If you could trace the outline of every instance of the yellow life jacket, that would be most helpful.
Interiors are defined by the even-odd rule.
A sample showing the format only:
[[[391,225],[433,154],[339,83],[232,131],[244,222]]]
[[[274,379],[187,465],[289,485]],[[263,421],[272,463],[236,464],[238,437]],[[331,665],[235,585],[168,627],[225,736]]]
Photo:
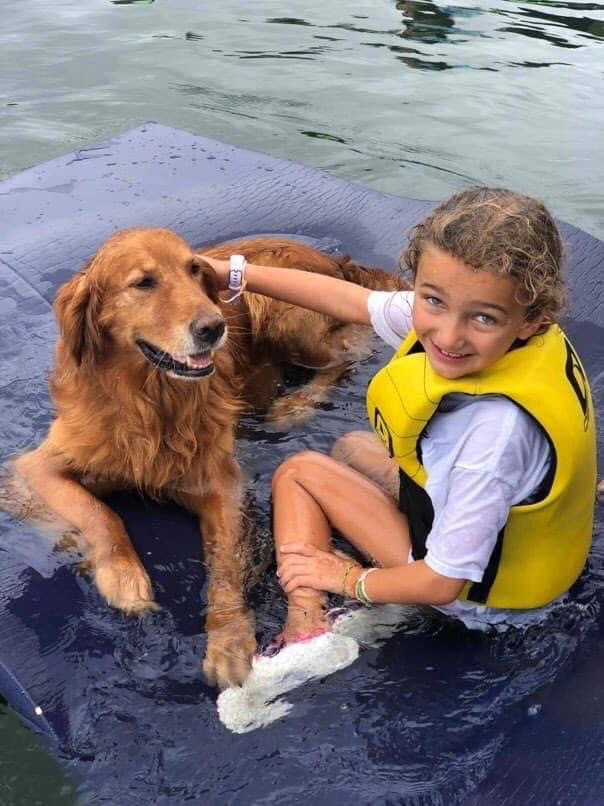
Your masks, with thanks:
[[[425,489],[427,474],[421,462],[420,437],[444,396],[455,393],[471,395],[499,394],[509,398],[532,416],[546,432],[552,451],[552,466],[535,502],[513,505],[480,583],[467,582],[459,598],[499,608],[532,608],[542,606],[567,590],[577,579],[585,563],[591,542],[596,478],[596,439],[593,404],[585,372],[570,342],[558,325],[551,325],[547,331],[512,349],[484,371],[453,380],[443,378],[433,370],[412,329],[391,361],[375,375],[368,386],[367,403],[369,419],[377,435],[400,466],[402,483]],[[431,514],[425,535],[412,541],[414,559],[425,557],[425,538],[431,526]]]

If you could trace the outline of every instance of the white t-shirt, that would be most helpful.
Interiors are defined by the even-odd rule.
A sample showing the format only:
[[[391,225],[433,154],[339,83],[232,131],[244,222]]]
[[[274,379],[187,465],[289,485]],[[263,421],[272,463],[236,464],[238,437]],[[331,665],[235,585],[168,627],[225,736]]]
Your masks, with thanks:
[[[434,509],[434,521],[426,542],[425,563],[436,572],[448,577],[480,582],[501,529],[507,520],[510,507],[528,499],[534,494],[550,465],[551,453],[545,432],[526,412],[507,398],[497,395],[472,396],[453,393],[442,400],[421,440],[422,459],[427,475],[426,489]],[[390,346],[398,348],[412,326],[413,292],[376,292],[369,294],[368,307],[373,329]],[[469,626],[525,624],[533,620],[537,612],[542,617],[543,609],[524,611],[497,609],[459,601],[437,608],[461,619]]]

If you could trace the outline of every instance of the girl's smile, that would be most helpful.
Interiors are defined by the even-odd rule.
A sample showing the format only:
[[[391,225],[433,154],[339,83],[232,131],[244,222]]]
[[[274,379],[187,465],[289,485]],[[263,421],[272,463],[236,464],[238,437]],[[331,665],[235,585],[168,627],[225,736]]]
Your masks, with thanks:
[[[516,283],[512,278],[491,273],[487,270],[474,270],[448,253],[435,247],[426,246],[420,258],[415,283],[415,296],[413,310],[413,323],[419,339],[434,370],[443,377],[454,379],[483,370],[494,363],[508,351],[516,339],[526,340],[539,329],[542,318],[528,322],[526,318],[526,307],[516,300]]]

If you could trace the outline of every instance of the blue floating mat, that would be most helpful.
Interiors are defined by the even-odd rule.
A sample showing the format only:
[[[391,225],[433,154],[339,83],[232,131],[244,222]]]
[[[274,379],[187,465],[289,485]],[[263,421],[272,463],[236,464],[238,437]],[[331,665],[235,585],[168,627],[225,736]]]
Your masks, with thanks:
[[[204,684],[199,671],[206,641],[201,629],[206,584],[196,521],[185,511],[123,494],[108,500],[121,517],[151,577],[161,611],[132,619],[106,606],[88,580],[34,528],[0,514],[0,693],[37,733],[78,786],[83,799],[105,804],[235,804],[304,802],[309,804],[388,803],[489,805],[541,803],[592,804],[604,802],[604,702],[600,692],[604,657],[602,509],[597,510],[595,539],[588,568],[563,604],[553,609],[538,628],[488,635],[410,610],[376,640],[366,640],[355,662],[325,677],[316,675],[286,694],[279,719],[245,732],[230,730],[219,718],[215,691]],[[383,195],[313,170],[154,124],[147,125],[14,176],[0,184],[0,449],[3,459],[40,442],[53,415],[46,386],[56,332],[50,306],[57,288],[117,229],[141,225],[173,228],[194,245],[268,233],[294,236],[330,252],[345,252],[364,263],[394,268],[407,231],[433,204]],[[246,417],[240,427],[239,454],[251,490],[250,507],[259,541],[270,539],[269,500],[271,472],[284,457],[304,447],[325,450],[344,430],[364,425],[363,392],[368,379],[388,355],[382,352],[370,357],[334,389],[330,401],[308,426],[285,435],[267,431],[261,418]],[[604,417],[604,243],[569,225],[560,224],[568,245],[571,306],[567,326],[591,377],[600,419]],[[274,634],[285,611],[271,568],[252,593],[260,640]]]

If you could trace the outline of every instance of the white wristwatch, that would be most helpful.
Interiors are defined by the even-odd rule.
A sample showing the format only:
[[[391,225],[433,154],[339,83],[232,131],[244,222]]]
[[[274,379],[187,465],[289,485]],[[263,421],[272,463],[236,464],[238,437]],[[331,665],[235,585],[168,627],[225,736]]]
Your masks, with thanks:
[[[238,296],[241,292],[244,284],[245,270],[247,262],[244,256],[240,254],[235,254],[230,256],[229,265],[229,291]]]

